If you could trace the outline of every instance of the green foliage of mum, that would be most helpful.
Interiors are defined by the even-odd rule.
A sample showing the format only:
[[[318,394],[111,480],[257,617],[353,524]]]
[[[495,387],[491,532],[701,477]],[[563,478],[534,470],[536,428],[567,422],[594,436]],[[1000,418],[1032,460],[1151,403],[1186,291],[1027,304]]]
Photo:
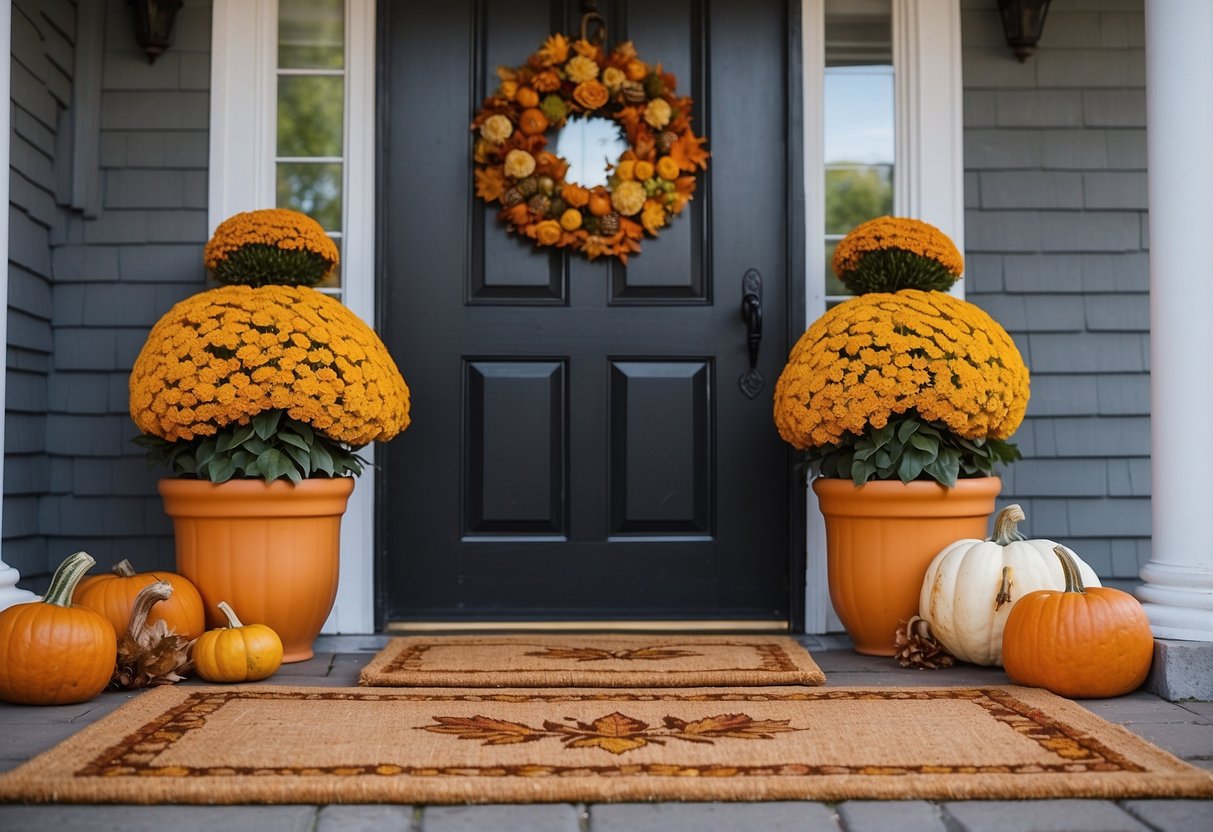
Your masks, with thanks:
[[[995,466],[1019,460],[1022,456],[1014,443],[995,439],[966,439],[951,432],[943,425],[925,421],[912,410],[905,414],[890,419],[884,427],[870,430],[860,437],[847,433],[842,442],[809,448],[805,456],[810,473],[828,477],[849,478],[858,486],[872,479],[885,480],[898,479],[906,483],[917,480],[934,480],[950,488],[960,478],[993,476]]]
[[[149,465],[167,465],[174,476],[207,480],[218,484],[234,478],[262,479],[268,483],[278,479],[288,479],[296,484],[306,478],[352,476],[361,474],[365,462],[351,447],[314,431],[308,424],[286,417],[282,410],[269,410],[256,415],[246,425],[231,425],[210,436],[184,440],[169,441],[146,434],[135,437],[134,442],[146,449]]]
[[[955,283],[957,276],[943,265],[931,259],[897,249],[889,249],[864,253],[854,267],[838,274],[839,280],[855,295],[879,292],[893,293],[903,289],[915,289],[937,291],[946,291]]]
[[[246,244],[229,253],[213,267],[212,273],[216,280],[225,285],[245,285],[257,287],[271,284],[313,286],[320,282],[331,270],[333,265],[328,259],[312,251],[282,249],[275,245],[259,244]]]

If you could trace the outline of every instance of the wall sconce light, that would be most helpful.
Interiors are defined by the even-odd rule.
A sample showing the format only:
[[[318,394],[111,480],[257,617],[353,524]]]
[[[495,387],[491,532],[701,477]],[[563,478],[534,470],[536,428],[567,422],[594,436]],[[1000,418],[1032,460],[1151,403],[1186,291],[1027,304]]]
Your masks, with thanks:
[[[997,0],[1007,43],[1014,51],[1015,55],[1022,64],[1033,52],[1042,33],[1045,19],[1051,0]]]
[[[173,26],[177,13],[183,4],[183,0],[128,0],[134,15],[136,41],[145,51],[151,65],[173,42]]]

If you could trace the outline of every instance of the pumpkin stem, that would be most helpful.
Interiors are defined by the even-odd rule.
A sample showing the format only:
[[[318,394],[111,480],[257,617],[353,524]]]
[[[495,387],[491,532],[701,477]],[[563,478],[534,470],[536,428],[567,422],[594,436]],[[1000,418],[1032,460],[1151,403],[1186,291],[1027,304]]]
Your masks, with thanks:
[[[999,590],[996,596],[996,602],[995,611],[999,610],[1002,605],[1011,601],[1011,589],[1013,585],[1012,574],[1012,567],[1008,566],[1004,566],[1002,570]]]
[[[237,629],[244,626],[234,611],[226,601],[221,601],[216,605],[225,615],[228,621],[230,628]]]
[[[994,521],[994,532],[991,541],[1001,546],[1006,546],[1013,542],[1026,540],[1018,530],[1017,524],[1025,519],[1025,515],[1019,504],[1012,504],[1007,506],[999,512]]]
[[[131,636],[136,637],[143,629],[153,606],[160,601],[168,599],[172,593],[171,584],[165,581],[156,581],[140,590],[133,603],[127,631]]]
[[[1080,572],[1073,558],[1064,547],[1059,545],[1054,547],[1054,552],[1061,561],[1065,582],[1064,591],[1068,593],[1074,592],[1079,593],[1085,593],[1085,589]]]
[[[77,586],[84,575],[95,563],[95,559],[85,551],[79,551],[67,557],[57,568],[51,580],[50,586],[43,598],[43,602],[63,607],[72,607],[72,599]]]
[[[124,559],[114,564],[111,571],[117,576],[126,578],[133,577],[137,574],[132,565],[128,559]]]

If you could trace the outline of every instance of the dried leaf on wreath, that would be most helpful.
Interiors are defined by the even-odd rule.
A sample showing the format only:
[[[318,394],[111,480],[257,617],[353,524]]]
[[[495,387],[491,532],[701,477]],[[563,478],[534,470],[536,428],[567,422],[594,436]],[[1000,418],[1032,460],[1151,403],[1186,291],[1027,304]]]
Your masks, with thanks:
[[[164,620],[159,620],[148,626],[147,619],[153,605],[172,596],[172,588],[170,582],[158,581],[143,588],[135,598],[127,631],[118,640],[116,665],[110,685],[127,690],[174,683],[181,680],[192,667],[190,656],[191,640],[172,631]]]
[[[952,667],[955,663],[955,658],[945,650],[932,634],[929,622],[916,615],[907,622],[903,622],[895,633],[894,643],[898,662],[902,667],[914,667],[920,669],[938,669]]]
[[[674,144],[669,154],[678,164],[681,170],[692,172],[697,167],[706,169],[710,153],[700,146],[707,140],[703,138],[694,136],[691,132],[684,132]]]
[[[475,172],[475,191],[477,196],[489,202],[498,200],[504,192],[506,183],[503,171],[497,167],[478,168]]]

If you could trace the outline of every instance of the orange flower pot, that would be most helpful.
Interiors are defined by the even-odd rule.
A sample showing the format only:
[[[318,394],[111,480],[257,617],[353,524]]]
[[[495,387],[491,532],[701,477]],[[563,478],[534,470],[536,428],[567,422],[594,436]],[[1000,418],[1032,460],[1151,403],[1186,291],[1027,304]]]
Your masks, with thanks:
[[[231,480],[220,485],[203,480],[166,478],[158,482],[166,513],[172,518],[175,532],[177,570],[196,585],[206,606],[208,628],[228,626],[226,619],[216,605],[226,600],[245,623],[266,624],[277,632],[284,645],[284,662],[302,661],[313,657],[312,645],[333,606],[338,583],[340,522],[355,481],[351,477],[306,479],[297,485],[287,481]]]
[[[983,539],[1002,483],[999,477],[959,479],[951,490],[933,481],[871,481],[857,488],[850,479],[818,478],[811,483],[826,522],[828,576],[831,601],[857,652],[870,655],[894,656],[894,636],[901,623],[918,613],[920,591],[926,570],[934,556],[950,543],[963,538]]]

